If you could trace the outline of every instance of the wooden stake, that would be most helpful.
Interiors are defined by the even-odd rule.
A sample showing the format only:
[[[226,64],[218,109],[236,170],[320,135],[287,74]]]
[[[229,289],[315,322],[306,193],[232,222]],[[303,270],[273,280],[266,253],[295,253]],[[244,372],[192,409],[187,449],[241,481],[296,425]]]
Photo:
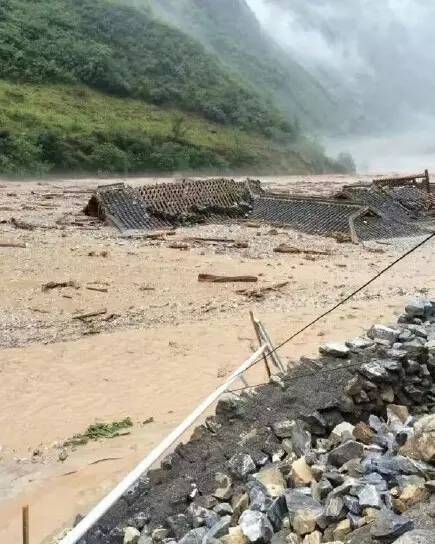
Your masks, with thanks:
[[[25,243],[15,242],[0,242],[0,248],[25,248],[27,247]]]
[[[107,313],[107,309],[105,307],[104,309],[92,311],[87,313],[82,314],[73,316],[72,319],[75,320],[84,320],[90,318],[95,317],[106,314]]]
[[[269,357],[270,356],[275,365],[281,372],[285,371],[284,367],[273,344],[272,343],[270,338],[262,322],[258,321],[258,325],[261,335],[262,341],[265,341],[271,350]]]
[[[250,311],[250,316],[257,338],[260,346],[263,345],[261,334],[257,319],[255,317],[253,311]],[[265,353],[263,353],[263,359],[268,378],[269,380],[271,376],[271,372],[269,364]]]
[[[198,274],[198,282],[220,283],[233,282],[257,282],[259,277],[255,276],[221,276],[209,274]]]
[[[23,544],[30,544],[29,529],[29,506],[27,505],[23,507],[22,508],[22,528]]]

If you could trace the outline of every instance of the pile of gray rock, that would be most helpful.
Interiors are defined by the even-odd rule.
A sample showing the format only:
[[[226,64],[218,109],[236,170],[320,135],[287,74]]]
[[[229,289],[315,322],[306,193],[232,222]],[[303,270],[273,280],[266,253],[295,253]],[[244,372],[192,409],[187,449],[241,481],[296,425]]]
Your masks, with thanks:
[[[268,544],[435,544],[435,302],[420,299],[409,305],[396,326],[373,325],[365,338],[358,338],[343,344],[331,343],[320,347],[321,359],[310,362],[318,369],[297,388],[296,384],[301,378],[292,366],[288,373],[258,391],[246,391],[240,396],[230,393],[220,399],[215,414],[195,431],[190,442],[180,447],[162,462],[162,467],[139,482],[124,502],[106,516],[80,544]],[[335,390],[325,397],[325,383]],[[336,376],[326,383],[321,375]],[[298,370],[306,368],[307,360],[303,360]]]

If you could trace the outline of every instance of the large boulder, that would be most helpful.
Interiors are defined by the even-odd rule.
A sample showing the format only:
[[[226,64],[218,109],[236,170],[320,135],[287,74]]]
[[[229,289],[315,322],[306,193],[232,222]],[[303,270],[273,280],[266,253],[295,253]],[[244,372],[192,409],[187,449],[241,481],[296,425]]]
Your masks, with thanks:
[[[415,425],[413,435],[401,449],[401,453],[418,460],[422,460],[427,462],[431,462],[435,461],[435,414],[431,414],[421,418]]]

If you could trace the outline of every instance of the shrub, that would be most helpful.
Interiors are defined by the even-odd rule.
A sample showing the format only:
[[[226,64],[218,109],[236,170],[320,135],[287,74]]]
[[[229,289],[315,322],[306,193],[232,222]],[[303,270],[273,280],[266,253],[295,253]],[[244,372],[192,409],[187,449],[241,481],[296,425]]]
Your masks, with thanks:
[[[40,148],[34,140],[21,135],[13,134],[7,131],[0,131],[0,172],[4,174],[16,176],[25,175],[31,173],[36,176],[45,173],[49,170],[49,166],[43,161]]]

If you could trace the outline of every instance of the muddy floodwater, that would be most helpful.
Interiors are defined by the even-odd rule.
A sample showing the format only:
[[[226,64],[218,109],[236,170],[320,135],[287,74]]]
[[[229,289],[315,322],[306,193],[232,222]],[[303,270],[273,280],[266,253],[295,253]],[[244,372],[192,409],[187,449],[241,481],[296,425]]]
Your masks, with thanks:
[[[0,406],[0,542],[7,544],[20,541],[21,504],[30,504],[33,543],[45,541],[71,523],[78,512],[85,513],[258,346],[249,318],[250,309],[262,319],[274,341],[279,342],[369,279],[414,244],[416,239],[401,239],[357,245],[269,226],[205,225],[179,229],[171,240],[125,239],[116,231],[81,213],[97,184],[122,180],[91,179],[38,182],[0,182],[0,241],[13,243],[16,247],[0,248],[0,367],[1,385]],[[283,348],[281,357],[287,363],[302,355],[316,355],[319,344],[327,340],[341,340],[363,333],[372,323],[394,321],[410,297],[433,286],[433,241],[390,271],[339,310]],[[275,188],[289,187],[301,194],[332,194],[345,183],[369,180],[371,176],[302,176],[261,178]],[[97,421],[110,422],[130,417],[133,423],[127,435],[74,447],[63,445],[65,441]],[[257,275],[256,286],[198,283],[199,274]],[[234,239],[248,242],[248,247],[199,241],[182,250],[169,247],[169,243],[189,236]],[[301,248],[300,254],[280,254],[273,251],[282,242]],[[264,368],[258,367],[247,376],[251,385],[265,380]],[[102,312],[89,322],[73,318],[77,315],[98,310]],[[303,249],[328,250],[326,255],[307,255]],[[282,286],[257,295],[254,288]],[[48,289],[41,288],[50,281],[66,285]],[[133,183],[144,183],[152,179],[136,179]]]

